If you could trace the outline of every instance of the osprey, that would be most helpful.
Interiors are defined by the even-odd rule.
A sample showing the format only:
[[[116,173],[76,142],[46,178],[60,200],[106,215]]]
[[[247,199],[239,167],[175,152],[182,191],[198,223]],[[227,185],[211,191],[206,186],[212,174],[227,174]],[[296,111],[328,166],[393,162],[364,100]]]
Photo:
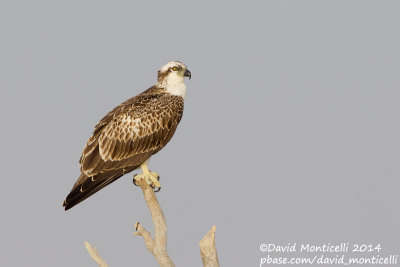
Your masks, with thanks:
[[[159,70],[157,84],[138,95],[125,101],[111,111],[97,124],[82,153],[80,161],[81,174],[63,204],[66,210],[71,208],[119,178],[123,175],[141,167],[142,173],[134,176],[134,182],[143,179],[156,190],[161,187],[158,174],[149,170],[147,164],[151,156],[161,150],[171,139],[182,117],[186,90],[183,77],[191,77],[191,73],[184,64],[178,61],[173,61],[168,63]]]

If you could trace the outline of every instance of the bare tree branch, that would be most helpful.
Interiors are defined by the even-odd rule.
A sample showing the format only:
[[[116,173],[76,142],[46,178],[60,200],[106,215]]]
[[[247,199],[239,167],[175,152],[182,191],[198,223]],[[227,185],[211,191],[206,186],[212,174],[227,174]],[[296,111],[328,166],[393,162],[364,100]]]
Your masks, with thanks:
[[[162,210],[157,199],[153,189],[142,179],[138,183],[143,192],[144,197],[151,214],[154,226],[154,239],[152,238],[151,233],[144,228],[139,222],[136,222],[135,227],[136,232],[133,234],[142,236],[148,251],[151,252],[161,267],[175,267],[175,266],[168,254],[167,249],[167,230],[165,218]],[[218,257],[215,245],[215,235],[216,227],[212,225],[212,227],[199,243],[201,255],[204,267],[219,267]],[[94,248],[87,242],[85,242],[85,246],[93,260],[101,267],[108,267],[107,263],[104,261],[98,253],[96,248]]]
[[[176,267],[172,261],[167,252],[167,230],[165,218],[162,210],[157,199],[153,189],[142,179],[138,183],[143,192],[144,198],[150,211],[152,217],[154,228],[154,240],[148,231],[137,222],[135,225],[136,232],[135,235],[141,235],[145,242],[146,247],[154,256],[158,262],[161,267]]]
[[[203,267],[220,267],[217,253],[215,245],[215,234],[216,228],[214,224],[210,230],[203,238],[199,243],[201,256],[202,258],[203,263]]]
[[[106,263],[98,253],[97,250],[97,248],[93,248],[90,243],[86,242],[84,242],[85,246],[93,260],[97,263],[99,267],[108,267],[107,263]]]

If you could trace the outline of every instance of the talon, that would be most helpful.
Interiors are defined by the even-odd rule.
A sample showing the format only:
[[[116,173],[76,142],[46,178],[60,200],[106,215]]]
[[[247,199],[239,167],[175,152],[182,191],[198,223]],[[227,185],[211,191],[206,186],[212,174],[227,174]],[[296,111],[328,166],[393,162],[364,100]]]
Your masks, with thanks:
[[[139,180],[143,179],[143,174],[135,174],[133,177],[133,181],[132,181],[134,185],[139,186],[138,181],[141,181]]]
[[[149,185],[153,190],[155,193],[160,191],[161,190],[161,186],[158,187],[153,185],[154,184],[149,184]]]
[[[134,178],[133,183],[136,185],[138,185],[138,181],[141,181],[139,180],[144,179],[147,184],[155,190],[157,190],[154,192],[158,192],[160,189],[161,185],[159,181],[160,179],[160,175],[159,177],[158,173],[150,171],[147,166],[147,161],[141,165],[142,171],[142,173],[140,174],[135,175]]]
[[[139,186],[138,183],[136,179],[136,176],[139,174],[135,174],[137,175],[134,175],[133,179],[133,183],[135,186]]]

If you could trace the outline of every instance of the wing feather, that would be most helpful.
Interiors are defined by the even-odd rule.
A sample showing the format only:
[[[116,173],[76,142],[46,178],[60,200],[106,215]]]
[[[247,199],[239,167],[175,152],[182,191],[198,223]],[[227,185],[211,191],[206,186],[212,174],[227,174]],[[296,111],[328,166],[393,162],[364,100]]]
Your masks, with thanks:
[[[136,169],[152,155],[162,149],[171,139],[182,116],[183,110],[183,98],[167,94],[163,89],[153,87],[139,95],[126,101],[109,112],[96,126],[92,136],[89,139],[80,159],[81,169],[82,173],[64,203],[65,208],[68,209],[79,203],[99,190],[117,179],[124,174]]]
[[[183,98],[166,94],[153,95],[140,98],[121,108],[122,112],[115,111],[113,115],[109,114],[98,124],[102,124],[95,129],[96,136],[96,140],[91,142],[90,147],[96,142],[96,148],[84,149],[88,153],[82,155],[81,164],[82,170],[86,175],[91,176],[95,175],[104,168],[109,169],[124,167],[124,163],[131,167],[136,160],[134,156],[145,153],[154,153],[166,145],[174,133],[182,115],[183,105]],[[99,155],[102,160],[99,161]],[[92,166],[96,164],[99,166]]]

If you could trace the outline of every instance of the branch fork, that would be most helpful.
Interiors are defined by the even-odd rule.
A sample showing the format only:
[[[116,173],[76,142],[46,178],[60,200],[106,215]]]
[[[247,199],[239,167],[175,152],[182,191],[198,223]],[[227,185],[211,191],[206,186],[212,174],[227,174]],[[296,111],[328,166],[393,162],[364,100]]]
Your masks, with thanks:
[[[168,254],[167,249],[167,229],[166,224],[165,217],[157,199],[154,191],[143,179],[137,182],[138,186],[142,189],[145,201],[150,211],[152,218],[154,226],[154,240],[151,236],[150,232],[145,229],[139,222],[136,222],[135,227],[136,231],[135,235],[139,235],[143,237],[147,250],[152,253],[158,262],[160,266],[165,267],[175,267],[175,266]]]
[[[142,179],[137,181],[137,185],[142,189],[144,198],[151,214],[154,227],[154,238],[152,238],[151,233],[144,228],[139,222],[134,223],[136,232],[132,235],[137,235],[142,237],[145,243],[146,248],[155,258],[161,267],[175,267],[175,265],[169,256],[167,250],[167,228],[164,214],[160,206],[153,189]],[[215,233],[216,227],[214,225],[199,243],[201,255],[204,267],[219,267],[219,263],[215,243]],[[101,267],[108,267],[107,263],[99,255],[96,248],[92,248],[89,243],[85,242],[85,245],[92,259]]]

